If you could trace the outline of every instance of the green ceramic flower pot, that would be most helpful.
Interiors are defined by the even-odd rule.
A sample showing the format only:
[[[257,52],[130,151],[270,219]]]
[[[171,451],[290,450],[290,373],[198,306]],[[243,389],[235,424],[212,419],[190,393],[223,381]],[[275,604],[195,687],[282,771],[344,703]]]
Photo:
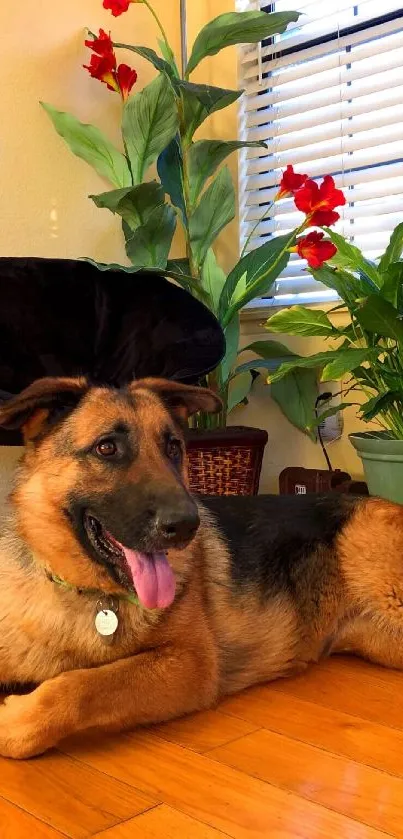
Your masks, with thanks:
[[[366,479],[370,495],[377,496],[403,505],[403,440],[392,439],[387,432],[363,432],[349,435],[350,441],[362,459]]]

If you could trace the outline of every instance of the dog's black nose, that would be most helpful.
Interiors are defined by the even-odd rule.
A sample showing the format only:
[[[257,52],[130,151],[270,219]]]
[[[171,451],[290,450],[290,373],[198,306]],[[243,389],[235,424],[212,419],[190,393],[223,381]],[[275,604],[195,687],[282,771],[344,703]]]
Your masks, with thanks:
[[[200,521],[196,505],[191,504],[183,506],[179,505],[174,507],[164,508],[159,510],[156,517],[156,528],[159,539],[162,543],[161,547],[165,547],[186,544],[193,538],[199,526]]]

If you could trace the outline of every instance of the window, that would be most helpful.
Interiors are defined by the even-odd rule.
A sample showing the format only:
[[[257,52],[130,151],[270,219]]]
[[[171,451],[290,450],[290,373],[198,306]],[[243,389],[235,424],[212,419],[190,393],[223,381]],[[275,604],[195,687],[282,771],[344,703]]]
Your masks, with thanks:
[[[334,176],[337,186],[344,189],[348,204],[338,210],[342,216],[335,228],[361,248],[370,259],[381,254],[395,225],[403,219],[403,7],[390,0],[353,2],[349,0],[278,0],[271,4],[239,0],[238,9],[285,10],[296,7],[302,12],[298,22],[290,25],[285,33],[259,45],[245,48],[241,55],[241,85],[245,89],[241,117],[241,139],[266,141],[268,149],[250,149],[241,153],[240,185],[241,240],[243,245],[260,218],[266,214],[253,233],[248,249],[256,248],[270,237],[293,229],[301,218],[292,201],[283,201],[269,208],[282,171],[289,162],[299,171],[317,179],[328,173]],[[333,292],[313,280],[302,261],[293,255],[271,298],[255,302],[253,306],[321,302],[334,299]]]

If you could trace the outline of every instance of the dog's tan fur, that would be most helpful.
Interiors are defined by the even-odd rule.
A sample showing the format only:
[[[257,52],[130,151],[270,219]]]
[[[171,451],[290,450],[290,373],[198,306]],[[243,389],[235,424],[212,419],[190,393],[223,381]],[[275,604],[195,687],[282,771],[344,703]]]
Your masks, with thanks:
[[[238,590],[231,581],[230,558],[226,544],[210,514],[201,508],[201,527],[187,549],[169,551],[169,559],[177,580],[177,597],[170,609],[150,611],[122,600],[119,609],[119,628],[114,643],[106,646],[93,628],[97,597],[64,589],[47,578],[46,569],[80,589],[91,588],[107,593],[124,593],[101,565],[97,565],[85,553],[63,513],[69,491],[83,480],[80,463],[73,455],[116,420],[124,420],[136,429],[139,441],[139,455],[124,479],[134,484],[145,473],[164,483],[168,491],[178,480],[186,480],[186,463],[181,479],[165,461],[155,442],[158,429],[172,421],[172,413],[182,415],[207,406],[205,391],[195,397],[195,390],[151,380],[133,384],[134,405],[116,393],[103,388],[88,389],[85,382],[63,385],[82,392],[82,400],[63,422],[47,430],[48,411],[41,382],[20,403],[20,424],[24,425],[27,448],[11,501],[11,513],[0,543],[0,682],[4,684],[35,682],[37,687],[25,696],[10,695],[0,707],[0,754],[21,759],[43,752],[71,733],[95,727],[113,732],[164,720],[213,705],[220,697],[255,683],[295,673],[328,652],[345,650],[359,653],[387,665],[402,667],[403,599],[403,509],[377,500],[363,501],[339,536],[333,549],[315,557],[312,569],[327,568],[319,582],[320,598],[312,595],[308,579],[297,605],[286,591],[263,599],[257,584]],[[107,479],[102,464],[94,464],[84,477],[94,494],[103,493]],[[0,421],[6,424],[17,413],[14,405],[1,410]]]

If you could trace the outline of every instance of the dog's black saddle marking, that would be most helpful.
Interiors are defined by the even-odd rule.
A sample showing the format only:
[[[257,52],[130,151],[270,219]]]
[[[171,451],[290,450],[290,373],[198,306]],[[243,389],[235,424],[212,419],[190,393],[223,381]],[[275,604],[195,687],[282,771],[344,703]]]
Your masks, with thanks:
[[[305,573],[310,576],[312,572],[312,556],[320,547],[331,548],[337,535],[352,515],[360,499],[350,496],[334,494],[323,496],[314,495],[294,496],[203,497],[199,500],[215,517],[220,530],[226,540],[231,556],[231,571],[234,584],[241,587],[252,584],[259,587],[263,597],[286,590],[294,596],[300,584],[304,582]]]

